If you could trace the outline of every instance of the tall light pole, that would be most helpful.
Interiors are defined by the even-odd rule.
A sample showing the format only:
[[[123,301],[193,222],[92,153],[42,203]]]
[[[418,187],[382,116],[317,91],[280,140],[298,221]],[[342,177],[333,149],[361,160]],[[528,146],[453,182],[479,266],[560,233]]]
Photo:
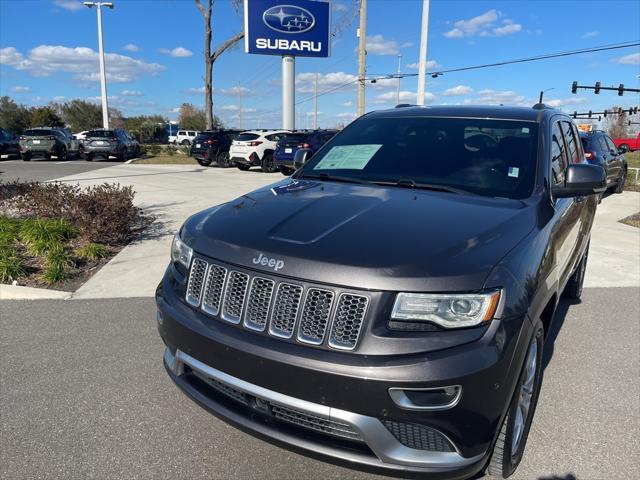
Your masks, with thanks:
[[[397,98],[396,105],[400,105],[400,96],[401,76],[401,62],[402,56],[403,55],[399,54],[397,56],[398,60],[397,77]]]
[[[319,75],[316,71],[315,77],[314,90],[314,129],[318,129],[318,99],[317,101],[318,95],[318,83]]]
[[[99,55],[101,86],[102,112],[103,118],[103,127],[107,130],[109,127],[108,105],[107,96],[106,78],[105,67],[105,63],[103,43],[101,7],[106,7],[111,9],[115,8],[112,2],[89,2],[83,2],[83,4],[89,8],[96,6],[97,8],[98,35]]]
[[[424,106],[425,102],[426,75],[427,53],[428,26],[429,12],[429,0],[423,0],[421,35],[419,59],[418,85],[417,98],[417,104],[423,106]]]
[[[366,30],[367,0],[360,0],[360,19],[358,33],[359,37],[358,56],[358,99],[357,112],[358,116],[362,116],[365,111],[365,104],[366,60]]]

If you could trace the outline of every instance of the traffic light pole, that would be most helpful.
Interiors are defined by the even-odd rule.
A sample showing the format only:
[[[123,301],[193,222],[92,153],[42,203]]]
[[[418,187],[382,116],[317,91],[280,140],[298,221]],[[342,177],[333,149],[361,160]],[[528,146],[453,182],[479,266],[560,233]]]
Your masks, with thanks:
[[[594,94],[599,94],[601,90],[614,91],[618,91],[618,96],[622,96],[626,92],[639,93],[640,89],[637,89],[624,87],[624,84],[621,84],[617,87],[602,87],[600,82],[596,82],[594,87],[591,86],[579,85],[577,81],[572,81],[571,94],[576,94],[578,89],[590,90],[594,90]]]

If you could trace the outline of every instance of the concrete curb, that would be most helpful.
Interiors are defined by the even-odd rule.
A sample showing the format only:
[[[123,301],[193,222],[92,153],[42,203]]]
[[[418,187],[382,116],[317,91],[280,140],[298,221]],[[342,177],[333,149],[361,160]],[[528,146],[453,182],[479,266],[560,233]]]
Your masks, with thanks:
[[[0,300],[29,300],[52,299],[60,299],[65,300],[71,298],[73,292],[62,291],[29,287],[16,285],[0,284]]]

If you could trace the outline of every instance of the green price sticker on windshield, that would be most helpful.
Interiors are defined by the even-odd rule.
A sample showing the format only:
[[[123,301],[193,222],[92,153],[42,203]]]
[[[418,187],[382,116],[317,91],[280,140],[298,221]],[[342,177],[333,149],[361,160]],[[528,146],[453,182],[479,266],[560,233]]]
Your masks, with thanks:
[[[313,170],[347,169],[358,170],[363,170],[382,145],[380,144],[363,144],[359,145],[355,145],[335,146],[314,166]]]

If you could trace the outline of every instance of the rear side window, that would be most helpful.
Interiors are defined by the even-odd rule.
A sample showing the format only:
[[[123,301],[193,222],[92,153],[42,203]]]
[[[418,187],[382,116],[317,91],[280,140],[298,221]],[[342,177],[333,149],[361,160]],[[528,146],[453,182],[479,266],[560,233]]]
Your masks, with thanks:
[[[613,141],[607,136],[603,136],[607,146],[607,150],[614,152],[617,152],[617,149]]]
[[[244,133],[237,136],[236,140],[241,141],[250,141],[259,138],[259,135],[251,133]]]
[[[272,134],[265,137],[267,139],[270,141],[275,142],[279,141],[282,138],[287,134],[285,133],[279,133],[275,134]]]
[[[37,129],[30,129],[25,131],[23,135],[26,136],[50,136],[54,134],[51,130]]]
[[[116,136],[116,134],[112,131],[99,130],[95,130],[93,131],[89,131],[86,136],[88,137],[99,138],[112,138]]]
[[[552,180],[556,185],[564,183],[564,173],[567,167],[567,158],[564,144],[562,134],[560,129],[559,122],[555,122],[552,128],[551,143],[551,166]]]

